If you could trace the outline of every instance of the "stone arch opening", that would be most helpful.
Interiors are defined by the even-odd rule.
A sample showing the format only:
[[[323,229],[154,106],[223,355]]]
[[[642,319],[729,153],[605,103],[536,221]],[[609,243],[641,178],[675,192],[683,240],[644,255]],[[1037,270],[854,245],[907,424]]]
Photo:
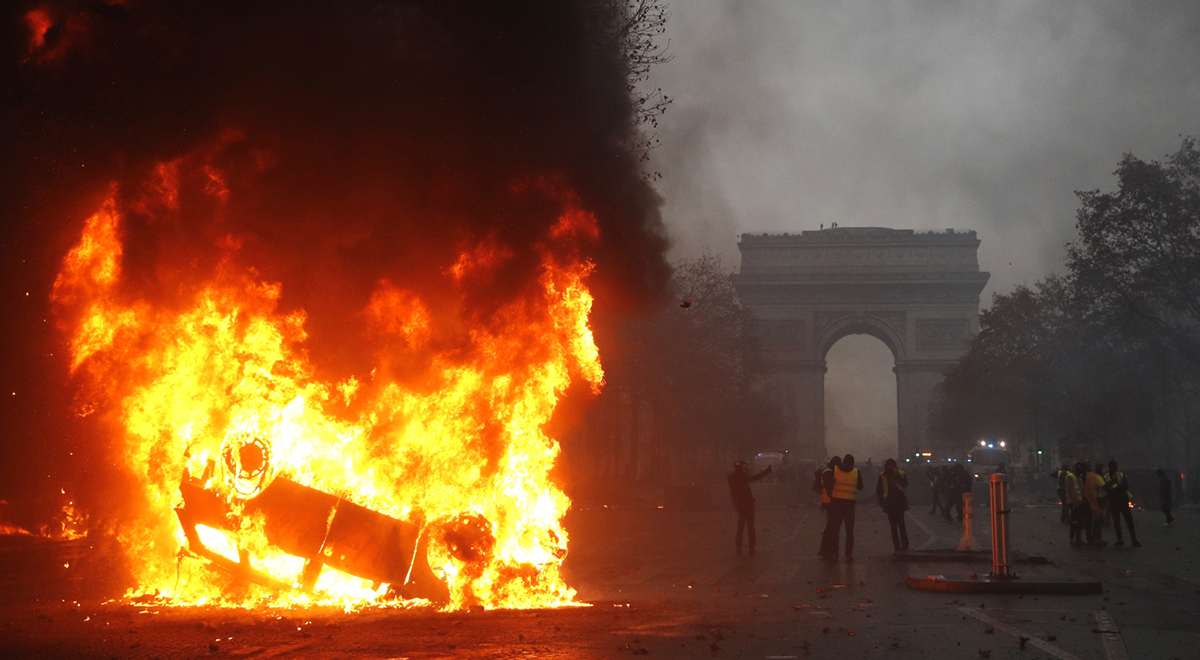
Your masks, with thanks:
[[[894,351],[873,333],[847,333],[834,341],[825,355],[826,371],[824,381],[824,410],[826,449],[830,455],[854,454],[859,461],[873,460],[877,466],[890,457],[903,461],[899,456],[897,391]]]
[[[893,360],[901,359],[900,351],[903,343],[903,339],[898,328],[890,328],[883,320],[861,315],[847,314],[845,317],[829,322],[818,341],[817,350],[821,360],[825,360],[829,352],[837,342],[848,336],[855,335],[867,335],[879,340],[890,350]]]

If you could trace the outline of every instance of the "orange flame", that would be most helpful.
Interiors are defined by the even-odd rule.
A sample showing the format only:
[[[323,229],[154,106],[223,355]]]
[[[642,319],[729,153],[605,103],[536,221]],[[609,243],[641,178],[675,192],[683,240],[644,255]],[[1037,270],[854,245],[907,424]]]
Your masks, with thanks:
[[[69,51],[82,45],[87,38],[88,23],[82,13],[65,14],[61,11],[52,10],[49,5],[42,5],[26,12],[23,17],[25,26],[28,30],[28,38],[24,62],[33,62],[43,64],[62,60]]]
[[[138,482],[143,506],[139,516],[119,532],[141,592],[155,591],[184,603],[242,603],[215,572],[180,568],[181,549],[187,545],[174,514],[181,477],[188,475],[225,499],[235,513],[271,479],[281,476],[390,516],[419,524],[428,540],[429,565],[450,589],[448,607],[528,608],[572,604],[575,593],[559,575],[568,537],[560,522],[570,501],[548,477],[560,447],[542,431],[573,378],[581,378],[599,392],[604,375],[588,321],[593,299],[585,283],[593,266],[579,255],[579,244],[597,239],[596,221],[569,191],[561,194],[562,217],[539,245],[540,273],[533,291],[502,306],[486,326],[466,327],[466,348],[438,349],[430,340],[439,326],[419,294],[390,281],[379,281],[363,314],[365,335],[380,345],[374,371],[338,382],[320,381],[305,351],[305,312],[280,312],[281,285],[238,263],[240,241],[228,236],[215,240],[223,256],[183,309],[158,304],[123,289],[122,207],[115,189],[85,224],[79,242],[66,256],[51,295],[70,340],[71,368],[120,438],[124,465]],[[250,553],[255,569],[296,586],[303,562],[268,544],[260,520],[246,515],[236,531],[197,527],[207,547],[236,561],[239,551]],[[386,588],[325,567],[314,593],[256,591],[251,597],[292,603],[331,599],[350,605],[379,600]],[[456,557],[438,524],[469,515],[485,520],[495,541],[485,559],[470,564]],[[466,248],[442,272],[462,293],[472,270],[491,267],[509,254],[509,248],[490,238]],[[147,190],[159,199],[132,203],[137,212],[178,207],[179,161],[159,166]],[[222,458],[251,442],[266,444],[270,457],[269,472],[251,479],[224,467]],[[386,364],[416,353],[433,368],[428,382],[417,388],[386,379]],[[223,205],[233,194],[217,170],[203,167],[210,193]]]
[[[54,23],[45,7],[40,7],[26,12],[25,19],[26,24],[30,31],[29,40],[29,52],[33,52],[42,47],[45,43],[46,34]]]

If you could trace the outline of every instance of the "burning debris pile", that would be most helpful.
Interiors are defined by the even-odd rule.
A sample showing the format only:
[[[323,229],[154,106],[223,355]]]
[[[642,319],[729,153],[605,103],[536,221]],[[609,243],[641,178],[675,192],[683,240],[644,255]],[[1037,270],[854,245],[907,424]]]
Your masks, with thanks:
[[[75,506],[73,501],[66,503],[50,521],[34,526],[26,527],[12,520],[8,510],[10,508],[8,501],[0,500],[0,537],[11,536],[70,541],[87,538],[87,516]]]
[[[218,9],[149,2],[69,10],[41,4],[25,72],[109,101],[122,110],[92,121],[89,150],[122,154],[79,195],[94,202],[53,283],[54,314],[67,339],[76,411],[96,434],[94,457],[115,466],[99,489],[123,504],[109,513],[138,592],[186,603],[309,602],[424,598],[452,607],[541,607],[571,604],[575,593],[559,575],[568,540],[560,521],[570,502],[551,476],[560,447],[545,431],[563,397],[599,392],[604,380],[591,317],[616,313],[656,296],[665,277],[655,198],[635,170],[630,105],[619,44],[604,42],[588,3],[334,3],[333,7],[242,8],[234,32]]]

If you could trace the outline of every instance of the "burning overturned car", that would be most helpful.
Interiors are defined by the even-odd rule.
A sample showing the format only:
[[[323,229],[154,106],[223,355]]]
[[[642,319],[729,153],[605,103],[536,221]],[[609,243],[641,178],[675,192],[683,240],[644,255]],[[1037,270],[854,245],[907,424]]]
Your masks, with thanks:
[[[237,578],[277,590],[300,589],[313,591],[325,566],[372,582],[375,589],[389,584],[391,594],[403,598],[423,598],[444,603],[448,597],[446,585],[431,572],[427,558],[429,532],[439,532],[454,558],[464,563],[477,562],[490,554],[495,540],[485,519],[478,516],[461,516],[430,529],[417,522],[403,521],[277,475],[271,480],[270,446],[260,438],[252,438],[247,441],[227,443],[221,453],[220,471],[236,493],[253,496],[235,502],[240,514],[217,492],[204,488],[213,478],[217,462],[209,459],[202,479],[185,476],[179,488],[184,505],[175,509],[188,543],[185,550]],[[234,546],[236,557],[230,556],[231,538],[247,520],[258,520],[270,546],[304,561],[301,569],[290,583],[255,567],[248,549]]]
[[[533,599],[562,596],[558,565],[566,555],[565,536],[558,530],[553,489],[532,499],[532,510],[508,512],[495,504],[459,508],[447,497],[443,506],[396,506],[364,486],[363,475],[355,473],[353,456],[335,461],[348,446],[320,447],[319,439],[303,441],[231,431],[215,451],[186,452],[174,513],[179,525],[179,563],[193,557],[228,578],[215,584],[221,600],[245,596],[251,583],[290,602],[289,594],[325,599],[370,601],[423,599],[449,607],[504,604],[503,591],[496,593],[494,581],[514,589],[509,593]],[[350,473],[336,476],[302,469],[304,456],[327,471],[340,462]],[[495,528],[485,512],[508,524],[508,551],[498,544]],[[279,414],[282,422],[296,422],[305,401],[298,397]],[[292,457],[289,463],[274,453],[277,442]],[[538,492],[538,485],[517,482],[520,487]],[[539,515],[550,524],[538,528]],[[375,501],[386,513],[367,505]],[[278,432],[278,423],[266,428]]]

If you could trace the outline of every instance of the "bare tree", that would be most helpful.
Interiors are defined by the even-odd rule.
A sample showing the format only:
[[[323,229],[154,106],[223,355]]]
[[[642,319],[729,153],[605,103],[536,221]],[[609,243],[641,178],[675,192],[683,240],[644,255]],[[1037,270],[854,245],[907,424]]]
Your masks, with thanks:
[[[648,161],[650,151],[660,144],[656,131],[661,117],[673,100],[661,88],[648,85],[652,68],[671,61],[673,57],[668,51],[669,43],[661,43],[670,15],[668,4],[662,0],[610,0],[596,4],[595,11],[603,48],[614,48],[622,54],[632,101],[635,125],[647,129],[635,137],[635,150],[642,162]],[[654,179],[662,178],[660,172],[647,173],[647,178]]]

